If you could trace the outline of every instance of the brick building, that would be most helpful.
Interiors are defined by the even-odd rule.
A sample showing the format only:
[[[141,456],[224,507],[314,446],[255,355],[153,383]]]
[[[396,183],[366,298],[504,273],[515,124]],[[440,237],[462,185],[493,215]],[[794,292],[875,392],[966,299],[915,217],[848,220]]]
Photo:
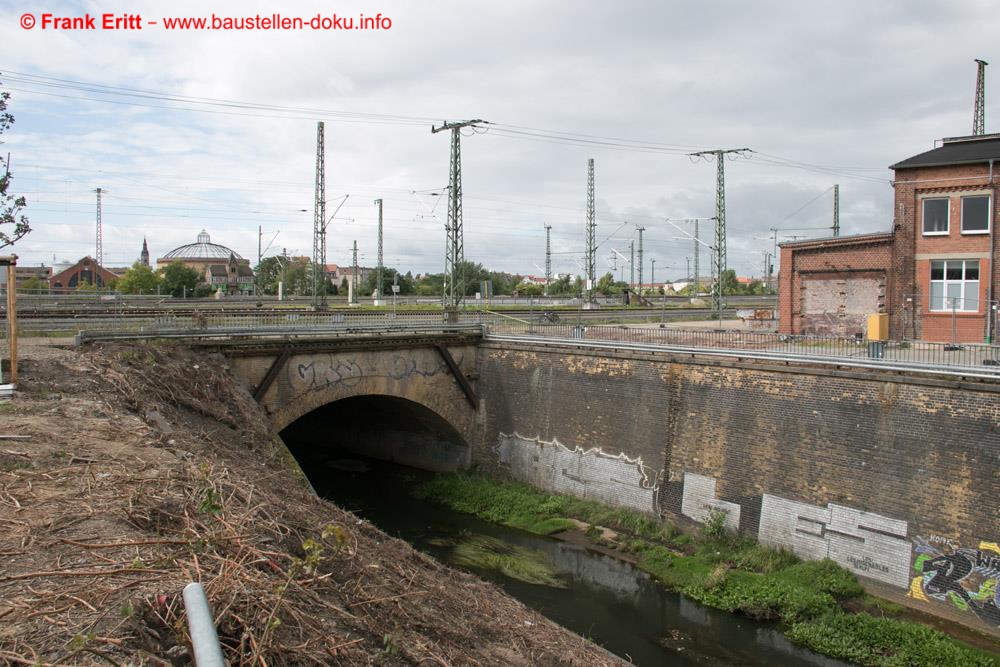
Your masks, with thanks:
[[[49,278],[50,291],[54,293],[62,293],[76,290],[83,285],[88,285],[103,288],[117,280],[118,276],[104,267],[99,265],[93,258],[86,256],[70,267],[56,273]]]
[[[876,312],[889,313],[891,337],[940,341],[978,342],[995,338],[995,289],[999,273],[995,266],[996,246],[994,240],[995,192],[994,162],[1000,161],[1000,134],[943,139],[940,146],[892,165],[894,172],[894,221],[892,232],[781,244],[780,304],[780,331],[787,333],[824,333],[847,335],[863,332],[865,315]]]
[[[891,281],[890,271],[894,234],[888,232],[835,238],[808,240],[782,244],[779,280],[779,310],[780,332],[787,333],[850,336],[864,331],[867,317],[871,313],[886,312],[886,299]]]

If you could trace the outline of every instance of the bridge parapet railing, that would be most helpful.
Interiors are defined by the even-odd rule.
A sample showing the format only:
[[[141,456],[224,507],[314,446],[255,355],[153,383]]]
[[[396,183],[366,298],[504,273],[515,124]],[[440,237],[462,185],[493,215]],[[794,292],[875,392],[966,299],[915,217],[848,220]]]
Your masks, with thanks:
[[[1000,377],[1000,346],[976,343],[947,343],[916,341],[869,341],[865,339],[803,335],[788,335],[755,331],[663,328],[650,326],[521,323],[506,320],[485,325],[490,336],[513,336],[521,338],[560,339],[574,341],[593,341],[711,351],[741,351],[787,357],[792,360],[834,363],[838,360],[864,362],[866,366],[882,364],[887,367],[929,370],[974,371],[978,374]]]
[[[290,311],[286,313],[262,313],[189,312],[167,312],[145,317],[92,317],[82,316],[61,318],[25,319],[19,323],[19,331],[22,337],[87,334],[137,334],[227,331],[285,330],[298,332],[319,329],[325,330],[376,327],[389,328],[419,325],[454,324],[486,324],[498,321],[499,316],[475,309],[447,313],[437,310],[396,312],[384,310],[376,311],[361,310],[355,311],[333,310],[329,311]]]

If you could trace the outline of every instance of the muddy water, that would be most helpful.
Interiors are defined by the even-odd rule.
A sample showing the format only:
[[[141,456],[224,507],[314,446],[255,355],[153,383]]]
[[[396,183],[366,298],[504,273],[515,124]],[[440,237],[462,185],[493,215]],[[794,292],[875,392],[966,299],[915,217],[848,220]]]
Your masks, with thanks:
[[[470,571],[501,586],[506,592],[554,621],[638,665],[714,666],[781,665],[834,667],[845,664],[791,645],[773,624],[766,624],[707,608],[661,588],[644,573],[618,559],[595,553],[582,547],[496,525],[409,496],[410,488],[432,474],[377,461],[351,459],[331,462],[302,462],[319,494],[363,516],[388,533],[445,562]]]

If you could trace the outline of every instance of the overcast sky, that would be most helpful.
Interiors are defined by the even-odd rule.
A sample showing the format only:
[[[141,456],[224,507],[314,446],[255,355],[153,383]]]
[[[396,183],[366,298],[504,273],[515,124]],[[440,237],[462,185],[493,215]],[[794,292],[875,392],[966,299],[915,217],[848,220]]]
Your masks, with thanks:
[[[316,120],[326,120],[328,213],[350,194],[330,228],[328,262],[349,263],[351,242],[357,240],[363,265],[375,264],[375,197],[385,200],[385,263],[416,272],[443,270],[444,228],[445,202],[425,192],[448,185],[448,136],[430,133],[430,120],[481,118],[500,125],[462,140],[466,257],[498,270],[539,274],[544,261],[544,224],[552,225],[553,270],[579,272],[584,243],[587,158],[596,159],[598,272],[607,270],[612,248],[627,254],[638,225],[645,226],[646,271],[655,257],[657,278],[683,277],[694,244],[663,220],[714,216],[715,164],[686,157],[685,150],[749,147],[756,154],[726,162],[729,265],[743,275],[760,275],[770,229],[827,227],[832,219],[832,184],[840,183],[842,234],[889,230],[893,203],[889,164],[931,148],[935,139],[971,133],[976,59],[994,60],[1000,19],[988,2],[517,2],[47,2],[0,1],[0,76],[17,123],[2,139],[12,158],[13,190],[27,195],[33,232],[14,249],[29,264],[74,261],[95,251],[94,188],[104,187],[104,263],[123,266],[137,260],[144,236],[155,259],[200,232],[256,261],[258,224],[273,253],[311,254]],[[161,23],[168,17],[209,17],[222,16],[386,15],[392,28],[378,31],[166,31]],[[303,113],[207,105],[26,83],[23,74],[165,94],[320,110]],[[130,12],[159,23],[137,31],[59,31],[41,29],[42,12],[71,17]],[[987,67],[986,130],[996,130],[1000,112]],[[597,137],[656,143],[655,150],[623,150],[622,142]],[[338,113],[393,115],[394,123],[376,122]],[[511,125],[545,130],[547,138],[514,134]],[[586,143],[551,140],[551,133],[581,135]],[[782,231],[781,235],[826,236],[829,230]],[[31,31],[20,27],[24,12],[39,20]],[[700,226],[705,243],[712,243],[708,222]]]

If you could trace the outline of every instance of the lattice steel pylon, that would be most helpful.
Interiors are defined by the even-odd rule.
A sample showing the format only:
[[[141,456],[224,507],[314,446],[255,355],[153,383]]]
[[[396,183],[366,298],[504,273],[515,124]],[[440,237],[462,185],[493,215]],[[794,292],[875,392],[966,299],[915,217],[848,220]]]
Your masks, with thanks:
[[[383,288],[383,200],[381,198],[374,200],[378,211],[377,232],[377,253],[376,290],[375,295],[376,300],[381,301]]]
[[[989,64],[985,61],[980,59],[976,59],[977,69],[977,76],[976,93],[972,134],[975,136],[980,136],[985,134],[985,67]]]
[[[551,225],[545,225],[546,237],[545,271],[545,278],[544,295],[549,297],[549,290],[552,272],[551,271]]]
[[[98,266],[103,266],[103,243],[102,220],[102,193],[105,191],[99,187],[94,190],[96,194],[96,239],[95,260]],[[95,270],[95,283],[97,274]]]
[[[464,239],[462,205],[461,152],[461,128],[472,127],[487,122],[479,119],[459,122],[443,122],[441,126],[431,128],[432,134],[450,129],[451,135],[450,172],[449,179],[449,204],[446,228],[445,272],[442,298],[445,306],[459,307],[462,303],[465,295],[464,264]]]
[[[693,267],[694,271],[694,286],[693,295],[698,297],[700,285],[699,283],[700,261],[700,247],[699,222],[696,218],[694,221],[694,234],[693,238],[694,246]]]
[[[840,207],[839,188],[839,184],[835,184],[834,187],[833,210],[833,214],[832,233],[834,237],[839,237],[840,233],[840,224],[839,215]]]
[[[643,247],[643,233],[646,229],[641,226],[637,228],[638,234],[638,282],[637,294],[641,295],[643,286],[643,267],[644,261],[643,254],[644,256]]]
[[[593,302],[593,290],[596,283],[596,222],[595,197],[594,158],[589,158],[588,163],[588,173],[586,207],[586,247],[585,262],[586,278],[588,282],[587,297],[588,302]]]
[[[351,286],[351,297],[350,304],[358,304],[358,291],[360,287],[359,274],[357,241],[353,240],[353,248],[352,265],[353,263]]]
[[[716,204],[716,229],[712,268],[713,285],[712,302],[713,311],[721,314],[722,306],[722,276],[727,266],[726,210],[725,193],[725,178],[724,161],[727,154],[737,153],[738,154],[751,152],[747,147],[739,149],[720,149],[696,152],[688,155],[702,157],[714,156],[717,163]]]
[[[630,260],[629,258],[630,271],[629,288],[634,291],[635,287],[635,242],[630,240]]]
[[[318,121],[317,128],[315,182],[314,212],[312,297],[314,308],[321,308],[326,306],[326,291],[324,282],[326,258],[325,173],[325,149],[324,122]]]

